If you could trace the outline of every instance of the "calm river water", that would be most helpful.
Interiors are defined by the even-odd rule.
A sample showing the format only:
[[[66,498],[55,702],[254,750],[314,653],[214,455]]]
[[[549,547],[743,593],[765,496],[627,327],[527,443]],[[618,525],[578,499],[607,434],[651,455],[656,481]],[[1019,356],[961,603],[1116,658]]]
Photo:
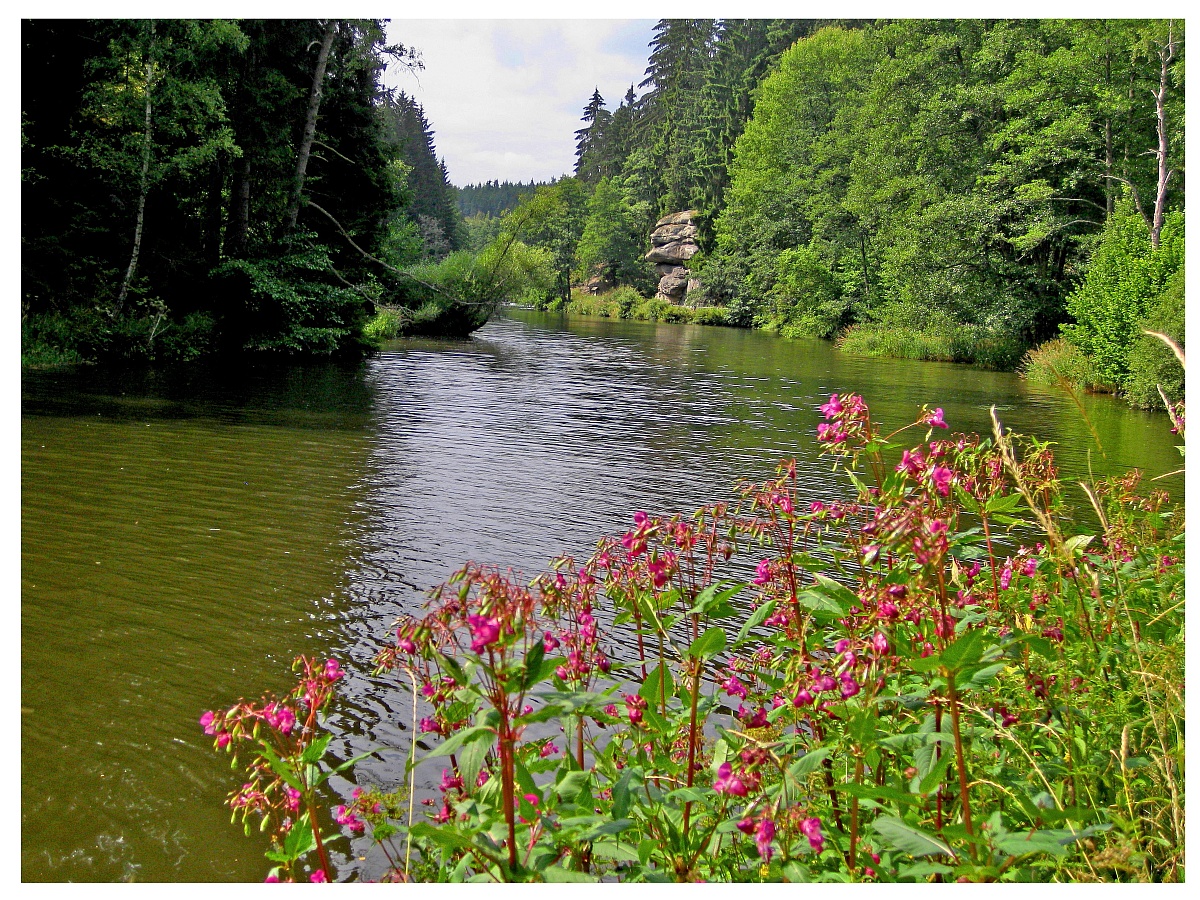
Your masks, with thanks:
[[[231,824],[222,800],[240,781],[196,725],[200,711],[289,686],[289,662],[300,652],[338,656],[349,671],[345,697],[330,720],[336,756],[378,750],[352,777],[391,789],[404,779],[411,700],[399,683],[370,676],[372,656],[396,615],[419,608],[423,592],[469,559],[536,573],[557,552],[585,555],[601,535],[625,528],[635,510],[668,513],[731,497],[736,478],[767,478],[781,457],[797,456],[803,491],[813,499],[845,493],[813,447],[819,405],[833,392],[860,391],[886,426],[910,422],[923,402],[943,407],[951,429],[986,432],[992,403],[1008,426],[1058,442],[1064,478],[1082,478],[1090,463],[1096,474],[1137,465],[1153,476],[1180,468],[1166,416],[1132,411],[1104,397],[1084,400],[1108,458],[1101,457],[1073,404],[1058,393],[1031,388],[1014,376],[949,365],[849,357],[818,341],[787,341],[748,331],[559,317],[514,310],[463,342],[402,341],[361,365],[121,377],[91,371],[22,376],[21,696],[22,880],[261,880],[267,870],[261,837]],[[377,862],[363,846],[337,840],[344,874],[377,875]],[[352,782],[333,780],[329,800],[348,797]],[[1181,475],[1162,482],[1181,497]]]

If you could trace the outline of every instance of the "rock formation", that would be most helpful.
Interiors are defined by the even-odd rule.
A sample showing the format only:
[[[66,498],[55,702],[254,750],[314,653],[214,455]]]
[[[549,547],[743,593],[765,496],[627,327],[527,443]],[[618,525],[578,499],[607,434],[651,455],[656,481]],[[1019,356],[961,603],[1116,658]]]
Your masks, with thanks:
[[[650,236],[652,247],[645,256],[646,260],[656,263],[656,272],[660,278],[655,299],[662,299],[675,304],[681,304],[689,290],[698,286],[694,279],[690,278],[688,270],[683,264],[700,251],[695,239],[698,229],[693,222],[699,213],[695,210],[688,210],[665,216],[659,220]]]

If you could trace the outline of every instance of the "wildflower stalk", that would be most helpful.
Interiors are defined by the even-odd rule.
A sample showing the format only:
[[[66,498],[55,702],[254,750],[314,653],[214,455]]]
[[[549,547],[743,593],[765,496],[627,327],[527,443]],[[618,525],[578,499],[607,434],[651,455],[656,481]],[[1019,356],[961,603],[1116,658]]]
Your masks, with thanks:
[[[703,662],[699,659],[692,659],[691,663],[693,670],[690,697],[688,759],[687,764],[686,787],[693,787],[697,733],[698,698]],[[683,821],[683,836],[684,846],[688,845],[691,803],[690,801],[684,804]]]
[[[956,673],[951,670],[946,676],[958,775],[960,796],[962,807],[963,823],[968,835],[972,838],[970,845],[970,852],[973,859],[977,860],[977,849],[974,842],[974,832],[971,814],[966,764],[961,735],[959,699],[955,683]]]

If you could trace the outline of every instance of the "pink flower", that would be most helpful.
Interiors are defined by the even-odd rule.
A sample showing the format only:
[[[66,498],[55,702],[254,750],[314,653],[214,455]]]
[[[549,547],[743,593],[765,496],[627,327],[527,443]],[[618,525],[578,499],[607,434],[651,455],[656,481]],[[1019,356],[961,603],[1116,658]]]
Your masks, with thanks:
[[[832,395],[827,403],[821,405],[820,409],[825,419],[832,420],[843,412],[843,407],[838,395],[836,393]]]
[[[294,812],[299,810],[300,802],[302,795],[299,791],[289,786],[284,786],[284,793],[286,798],[285,803],[285,807],[289,810]]]
[[[220,732],[217,736],[217,744],[218,748],[223,749],[228,746],[231,741],[231,735],[227,732]]]
[[[855,679],[847,673],[841,674],[841,686],[840,690],[841,696],[845,699],[849,699],[861,692],[859,685]]]
[[[886,636],[881,632],[877,632],[872,639],[872,646],[877,653],[881,655],[886,654],[889,649],[889,644]]]
[[[648,515],[643,511],[638,511],[634,513],[633,520],[638,529],[644,527],[648,522]]]
[[[943,409],[939,407],[932,412],[927,412],[920,421],[925,424],[935,427],[944,428],[948,428],[943,417]]]
[[[952,471],[942,466],[935,466],[929,475],[938,494],[943,497],[948,497],[950,492],[950,485],[952,478]]]
[[[423,717],[419,723],[419,728],[422,733],[439,733],[440,729],[436,721],[431,717]]]
[[[452,775],[448,768],[444,768],[441,782],[439,786],[440,790],[444,793],[456,789],[460,789],[464,786],[462,777],[456,774]]]
[[[1032,558],[1027,559],[1022,568],[1022,574],[1028,577],[1032,577],[1037,569],[1038,563],[1038,559],[1030,557]]]
[[[335,819],[339,824],[347,826],[353,832],[361,832],[365,830],[365,825],[357,816],[353,811],[349,810],[343,805],[339,805],[335,811]]]
[[[999,582],[999,588],[1002,590],[1007,590],[1012,582],[1013,572],[1011,560],[1008,560],[1001,572]]]
[[[559,748],[552,742],[546,743],[548,744],[543,745],[539,752],[540,758],[545,758],[559,752]]]
[[[724,762],[718,768],[717,777],[712,786],[717,793],[723,793],[735,796],[746,796],[748,790],[740,777],[732,774],[732,767],[730,763]]]
[[[755,829],[755,823],[753,819],[749,817],[746,817],[738,822],[736,826],[738,830],[747,835],[753,833]]]
[[[924,460],[919,450],[912,451],[904,450],[902,456],[901,463],[896,467],[896,471],[902,471],[914,477],[919,477],[924,465]]]
[[[327,883],[328,881],[327,877],[323,869],[318,869],[311,874],[309,879],[311,883]]]
[[[747,696],[747,689],[739,680],[736,675],[732,675],[722,686],[725,692],[730,695],[738,697],[745,700]]]
[[[878,613],[881,617],[889,619],[896,618],[899,614],[899,609],[896,604],[889,600],[883,600],[878,607]]]
[[[800,827],[802,833],[807,837],[812,848],[818,853],[822,852],[824,845],[824,840],[821,830],[821,822],[816,816],[802,820]]]
[[[490,772],[485,769],[480,771],[476,781],[476,786],[481,787],[486,784],[490,777]]]
[[[335,681],[342,677],[344,673],[338,661],[334,659],[328,659],[325,665],[324,674],[326,679],[330,681]]]
[[[765,817],[759,824],[755,836],[755,842],[759,853],[764,862],[769,862],[773,854],[771,843],[774,838],[776,829],[773,820]]]
[[[205,734],[212,735],[216,734],[216,726],[214,725],[215,713],[211,711],[206,711],[201,715],[199,722],[203,729]]]
[[[768,583],[771,577],[770,572],[770,565],[769,561],[764,559],[758,564],[753,582],[755,585],[762,586]]]
[[[806,689],[801,689],[793,700],[793,705],[798,708],[803,706],[807,706],[813,704],[813,695]]]
[[[467,620],[472,632],[471,652],[479,653],[486,647],[496,642],[499,636],[499,622],[495,618],[476,615],[469,615]]]
[[[415,643],[410,638],[404,637],[400,637],[398,640],[398,645],[399,649],[407,653],[412,654],[416,652],[417,648]]]
[[[819,501],[813,501],[810,505],[810,511],[814,513],[818,513],[825,510],[826,506],[823,502]]]
[[[603,712],[607,715],[614,717],[618,716],[618,712],[615,704],[610,703],[604,707]]]
[[[548,631],[544,636],[543,641],[543,645],[545,653],[552,653],[559,645],[559,641],[551,634]]]
[[[264,879],[264,883],[279,883],[280,879],[279,879],[278,875],[272,872]]]

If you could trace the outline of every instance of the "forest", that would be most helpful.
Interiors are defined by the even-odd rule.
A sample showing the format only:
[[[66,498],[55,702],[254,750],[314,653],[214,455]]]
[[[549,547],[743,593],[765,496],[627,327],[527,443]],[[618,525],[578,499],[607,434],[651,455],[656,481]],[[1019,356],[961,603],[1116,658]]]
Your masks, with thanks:
[[[25,363],[41,365],[107,358],[171,361],[222,351],[319,356],[360,352],[399,332],[468,332],[505,301],[585,313],[722,324],[832,339],[846,352],[937,359],[1022,371],[1031,379],[1120,394],[1142,407],[1180,398],[1184,376],[1173,355],[1148,329],[1183,343],[1184,31],[1181,22],[1126,20],[907,20],[669,19],[653,29],[644,78],[612,107],[598,90],[583,100],[574,171],[543,185],[492,181],[455,189],[419,104],[379,82],[384,66],[420,66],[417,50],[385,44],[381,21],[131,21],[23,22],[22,171],[22,344]],[[681,304],[654,293],[658,275],[644,257],[661,216],[694,210],[698,253],[686,262],[689,291]]]

